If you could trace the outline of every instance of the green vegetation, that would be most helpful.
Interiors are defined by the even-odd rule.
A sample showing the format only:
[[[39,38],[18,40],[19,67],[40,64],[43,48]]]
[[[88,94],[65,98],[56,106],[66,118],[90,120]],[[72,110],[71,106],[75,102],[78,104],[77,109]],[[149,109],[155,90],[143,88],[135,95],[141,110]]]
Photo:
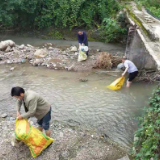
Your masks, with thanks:
[[[160,106],[160,85],[154,92],[152,99],[151,97],[149,103],[149,107],[147,108],[143,117],[144,118],[140,118],[140,127],[136,133],[135,132],[135,137],[139,137],[137,138],[139,139],[134,142],[134,146],[136,150],[136,154],[134,150],[133,149],[133,153],[135,157],[134,160],[158,160],[160,157],[160,151],[159,153],[160,147]]]
[[[137,5],[138,9],[142,10],[141,9],[142,5],[143,6],[151,12],[151,14],[152,14],[158,18],[160,18],[160,1],[158,0],[136,0]]]
[[[84,28],[89,29],[93,28],[97,29],[101,28],[101,32],[104,28],[105,36],[106,36],[105,41],[116,40],[116,37],[122,37],[118,35],[123,33],[123,29],[121,30],[119,23],[116,18],[116,14],[121,10],[121,6],[117,0],[59,0],[27,0],[29,1],[23,0],[3,0],[0,4],[0,30],[13,29],[18,31],[35,30],[43,30],[51,27],[60,29],[65,28],[69,29],[80,28]],[[54,32],[49,35],[51,37],[55,35],[57,37],[62,37],[58,32]],[[113,30],[109,28],[113,26]],[[112,21],[115,24],[111,24]]]

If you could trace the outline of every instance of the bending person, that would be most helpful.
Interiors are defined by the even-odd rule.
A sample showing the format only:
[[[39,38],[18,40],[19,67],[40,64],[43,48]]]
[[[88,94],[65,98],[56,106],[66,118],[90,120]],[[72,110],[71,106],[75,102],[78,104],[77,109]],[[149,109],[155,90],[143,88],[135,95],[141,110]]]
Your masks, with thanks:
[[[125,69],[125,70],[122,74],[122,76],[125,76],[126,72],[130,73],[129,74],[126,87],[129,88],[133,80],[134,78],[135,80],[135,78],[138,74],[138,70],[134,63],[132,61],[128,60],[124,57],[122,59],[122,63],[124,63]]]
[[[20,119],[18,120],[25,118],[35,117],[37,118],[37,122],[39,126],[38,129],[43,132],[43,128],[45,131],[46,135],[50,137],[51,132],[49,128],[50,127],[51,113],[51,105],[47,102],[45,101],[43,97],[40,96],[36,93],[30,90],[26,91],[23,88],[19,87],[13,87],[11,91],[11,96],[16,98],[17,100],[17,119]],[[21,114],[20,110],[23,103],[24,108],[26,113]]]
[[[89,46],[88,45],[87,35],[85,31],[78,31],[77,38],[78,36],[79,47],[83,45],[85,46]],[[86,53],[88,57],[88,50]]]

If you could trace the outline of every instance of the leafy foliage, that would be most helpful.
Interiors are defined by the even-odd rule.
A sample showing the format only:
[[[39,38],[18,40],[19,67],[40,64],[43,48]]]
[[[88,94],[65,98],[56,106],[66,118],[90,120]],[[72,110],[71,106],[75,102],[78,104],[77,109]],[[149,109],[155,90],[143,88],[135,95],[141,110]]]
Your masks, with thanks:
[[[111,15],[116,14],[119,9],[119,3],[115,0],[59,0],[27,0],[29,1],[23,0],[5,0],[0,3],[0,24],[4,27],[18,27],[23,28],[27,27],[32,28],[42,28],[49,27],[53,25],[57,27],[68,27],[72,28],[77,26],[92,27],[90,26],[97,24],[94,22],[98,22],[101,23],[105,17],[109,17]]]
[[[122,24],[122,22],[124,19],[124,17],[120,14],[118,19],[110,18],[104,18],[103,22],[100,29],[102,41],[103,39],[106,42],[113,42],[122,40],[122,37],[125,37],[122,35],[127,35],[127,29],[125,28],[126,27],[121,25],[126,23],[124,21]]]
[[[160,143],[159,138],[160,140],[160,85],[155,91],[152,98],[150,98],[149,104],[150,104],[149,108],[146,109],[145,114],[143,118],[140,118],[140,128],[136,131],[135,136],[136,137],[138,137],[138,140],[134,142],[134,147],[136,148],[137,152],[135,156],[135,160],[150,160],[152,157],[152,160],[158,160],[160,155],[159,156]]]
[[[40,30],[51,27],[60,28],[67,28],[72,29],[76,27],[91,28],[99,28],[100,27],[103,34],[108,38],[101,38],[108,42],[113,41],[117,38],[119,38],[121,34],[125,31],[120,27],[116,19],[110,17],[115,17],[121,8],[121,6],[117,0],[59,0],[27,0],[29,1],[23,0],[3,0],[0,4],[0,28],[2,29],[13,28],[19,30],[29,30],[33,29],[36,30]]]

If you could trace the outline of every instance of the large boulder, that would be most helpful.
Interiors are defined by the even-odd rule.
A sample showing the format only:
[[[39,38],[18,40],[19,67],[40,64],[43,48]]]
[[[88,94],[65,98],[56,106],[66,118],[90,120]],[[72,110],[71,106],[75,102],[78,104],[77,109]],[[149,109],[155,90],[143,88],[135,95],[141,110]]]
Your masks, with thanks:
[[[6,41],[1,41],[0,44],[0,50],[5,51],[7,47],[10,47],[8,46],[13,47],[15,46],[15,42],[14,42],[11,40],[4,40]]]
[[[48,50],[46,49],[40,49],[36,50],[36,52],[34,53],[34,57],[35,56],[39,58],[43,58],[47,56],[48,52]]]

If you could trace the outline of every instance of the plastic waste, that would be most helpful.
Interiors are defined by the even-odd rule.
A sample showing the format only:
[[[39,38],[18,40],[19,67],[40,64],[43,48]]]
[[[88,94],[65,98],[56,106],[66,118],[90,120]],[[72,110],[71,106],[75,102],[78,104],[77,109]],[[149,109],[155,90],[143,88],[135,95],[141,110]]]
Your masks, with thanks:
[[[37,129],[30,125],[27,119],[23,119],[21,120],[16,120],[15,129],[15,136],[17,140],[21,140],[22,141],[29,147],[32,157],[36,157],[47,147],[55,140],[47,136],[43,133]]]
[[[121,89],[125,81],[125,77],[123,76],[117,79],[108,86],[106,87],[112,90],[117,90]]]
[[[79,53],[78,58],[78,62],[80,62],[86,60],[87,58],[86,52],[80,50]]]
[[[87,52],[88,50],[88,46],[80,46],[79,50],[80,48],[80,51],[84,51]]]

